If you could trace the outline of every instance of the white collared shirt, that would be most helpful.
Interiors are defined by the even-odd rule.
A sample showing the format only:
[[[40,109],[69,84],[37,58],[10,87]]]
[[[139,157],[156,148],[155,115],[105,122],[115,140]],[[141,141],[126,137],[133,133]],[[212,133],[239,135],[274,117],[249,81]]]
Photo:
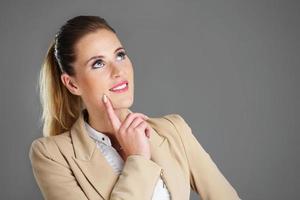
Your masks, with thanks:
[[[104,156],[108,162],[117,173],[120,174],[122,170],[124,165],[124,161],[116,150],[111,144],[111,142],[108,136],[98,131],[93,128],[85,121],[85,125],[87,132],[92,139],[96,142],[97,147],[101,152]],[[154,194],[153,192],[152,200],[170,200],[170,196],[169,191],[168,192],[166,185],[165,187],[163,181],[160,177],[155,187]]]

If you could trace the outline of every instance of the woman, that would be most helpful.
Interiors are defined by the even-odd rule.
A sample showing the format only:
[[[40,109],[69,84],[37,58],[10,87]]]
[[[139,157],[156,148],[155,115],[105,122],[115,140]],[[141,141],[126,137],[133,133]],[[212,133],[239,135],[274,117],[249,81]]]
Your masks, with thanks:
[[[32,143],[30,151],[30,158],[35,178],[45,199],[90,199],[163,200],[167,199],[178,200],[188,200],[190,195],[190,188],[197,192],[204,200],[239,199],[238,194],[222,174],[209,155],[202,147],[192,133],[191,129],[182,117],[177,114],[171,114],[155,118],[149,118],[145,114],[132,112],[129,108],[133,103],[134,89],[133,66],[114,30],[104,19],[96,16],[78,16],[67,21],[60,29],[48,51],[40,75],[40,87],[43,110],[43,136]]]

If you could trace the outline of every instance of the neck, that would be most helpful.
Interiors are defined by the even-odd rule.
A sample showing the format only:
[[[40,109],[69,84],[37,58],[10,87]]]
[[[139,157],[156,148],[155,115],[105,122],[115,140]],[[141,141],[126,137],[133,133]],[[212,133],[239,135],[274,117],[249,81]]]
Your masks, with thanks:
[[[112,142],[116,141],[115,140],[115,131],[113,128],[107,113],[106,111],[98,111],[98,112],[91,109],[89,111],[87,108],[88,112],[88,116],[87,121],[90,126],[96,130],[106,135],[111,138]],[[120,120],[122,122],[124,121],[126,117],[130,112],[131,111],[127,108],[121,108],[117,109],[113,109]]]

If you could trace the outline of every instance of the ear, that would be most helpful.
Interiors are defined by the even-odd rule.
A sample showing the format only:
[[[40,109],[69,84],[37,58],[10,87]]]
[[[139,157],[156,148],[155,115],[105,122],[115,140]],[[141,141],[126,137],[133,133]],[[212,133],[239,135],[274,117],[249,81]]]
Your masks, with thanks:
[[[64,72],[61,76],[61,80],[62,82],[71,93],[75,95],[81,95],[81,93],[80,89],[77,84],[74,78],[69,75],[65,73]]]

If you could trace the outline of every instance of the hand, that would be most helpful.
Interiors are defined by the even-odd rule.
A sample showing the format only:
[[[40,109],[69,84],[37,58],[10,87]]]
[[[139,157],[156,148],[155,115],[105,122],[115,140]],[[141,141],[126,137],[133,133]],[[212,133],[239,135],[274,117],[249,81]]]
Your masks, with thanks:
[[[122,123],[115,112],[111,102],[109,98],[105,95],[107,100],[106,103],[104,97],[103,100],[107,113],[114,130],[116,138],[121,146],[125,154],[126,159],[130,155],[138,154],[143,156],[148,159],[152,158],[151,157],[150,146],[149,141],[150,135],[150,128],[148,124],[145,120],[149,119],[147,116],[141,113],[129,113]]]

